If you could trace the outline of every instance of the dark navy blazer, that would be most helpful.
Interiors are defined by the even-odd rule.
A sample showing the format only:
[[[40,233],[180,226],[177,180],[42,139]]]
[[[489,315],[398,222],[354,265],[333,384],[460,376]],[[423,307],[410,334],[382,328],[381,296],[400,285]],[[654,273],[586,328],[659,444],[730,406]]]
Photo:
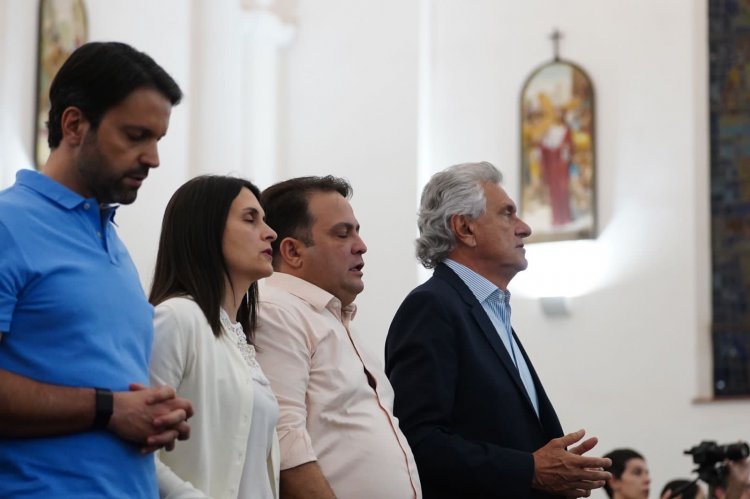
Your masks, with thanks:
[[[431,279],[408,294],[394,317],[387,336],[385,351],[386,372],[395,392],[394,412],[415,456],[425,499],[520,498],[537,499],[555,497],[532,489],[533,459],[531,453],[563,434],[558,418],[519,339],[515,338],[528,365],[536,387],[539,405],[539,418],[535,412],[512,359],[482,306],[459,276],[444,264],[439,264]]]

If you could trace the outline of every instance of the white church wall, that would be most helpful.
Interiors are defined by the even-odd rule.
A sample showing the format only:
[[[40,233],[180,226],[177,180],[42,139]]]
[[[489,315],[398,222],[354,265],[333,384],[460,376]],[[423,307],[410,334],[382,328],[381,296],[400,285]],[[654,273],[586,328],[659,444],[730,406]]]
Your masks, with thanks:
[[[599,454],[620,446],[631,446],[644,452],[652,467],[654,498],[667,479],[686,475],[693,467],[681,451],[703,439],[727,441],[750,437],[746,421],[748,402],[694,404],[695,397],[710,394],[710,291],[708,208],[707,19],[706,2],[674,0],[620,2],[535,0],[518,2],[440,0],[433,3],[434,50],[432,155],[436,169],[461,161],[488,159],[505,171],[507,191],[517,200],[519,196],[518,96],[524,81],[534,67],[551,59],[552,47],[547,35],[557,26],[564,34],[560,54],[583,66],[592,78],[596,93],[597,142],[600,236],[594,241],[529,245],[527,254],[531,267],[512,282],[514,323],[568,431],[583,427],[600,437]],[[549,319],[542,314],[537,298],[553,285],[552,277],[563,283],[555,291],[578,290],[581,295],[571,298],[571,316]]]
[[[0,189],[10,185],[14,182],[16,170],[32,167],[31,145],[33,140],[34,90],[36,78],[36,65],[37,21],[36,6],[21,0],[0,0],[0,76],[0,130],[3,134],[0,143]]]
[[[354,188],[352,203],[362,228],[360,233],[368,246],[364,267],[365,292],[357,298],[358,309],[355,328],[382,357],[383,342],[393,314],[405,295],[416,283],[417,275],[413,255],[417,162],[417,86],[418,14],[417,3],[388,0],[377,2],[345,2],[333,0],[300,1],[296,39],[290,47],[285,68],[286,88],[285,108],[282,112],[280,177],[333,174],[350,180]]]
[[[522,83],[533,67],[551,58],[550,30],[557,26],[564,34],[560,53],[584,67],[594,81],[596,100],[600,236],[593,241],[528,246],[529,269],[512,282],[514,323],[568,431],[584,427],[600,437],[599,454],[621,445],[640,449],[651,462],[654,498],[667,479],[688,473],[691,467],[681,451],[701,439],[749,439],[746,401],[695,405],[693,398],[710,393],[710,276],[708,208],[707,14],[705,0],[600,0],[511,2],[444,0],[357,2],[299,0],[293,17],[296,33],[281,62],[279,146],[275,178],[328,173],[347,177],[355,187],[353,202],[367,245],[365,281],[356,327],[379,353],[392,315],[405,294],[419,281],[413,250],[416,198],[423,182],[417,163],[434,172],[456,162],[488,159],[504,170],[507,192],[519,199],[518,99]],[[122,40],[150,54],[177,79],[187,96],[173,111],[169,133],[160,146],[162,166],[151,173],[134,205],[122,208],[117,221],[146,285],[150,280],[163,208],[175,188],[195,173],[244,171],[234,152],[244,153],[236,131],[234,91],[213,90],[198,50],[203,22],[222,24],[241,8],[238,1],[206,18],[195,15],[213,2],[87,0],[92,40]],[[0,0],[0,182],[7,187],[17,169],[30,166],[36,39],[36,1]],[[544,317],[537,301],[554,268],[565,289],[577,288],[569,318]],[[420,44],[420,25],[431,32]],[[231,61],[218,69],[232,75]],[[212,122],[198,121],[210,114]]]

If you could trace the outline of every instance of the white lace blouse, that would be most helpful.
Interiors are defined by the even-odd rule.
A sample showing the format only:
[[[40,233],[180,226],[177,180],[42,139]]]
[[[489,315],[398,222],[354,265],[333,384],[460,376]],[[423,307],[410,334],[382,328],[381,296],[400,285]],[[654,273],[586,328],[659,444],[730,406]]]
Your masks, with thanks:
[[[198,305],[190,298],[172,298],[158,305],[155,311],[154,341],[151,362],[151,385],[166,384],[175,387],[179,396],[192,400],[195,415],[189,420],[191,435],[187,441],[179,441],[172,452],[160,451],[156,457],[160,496],[164,498],[237,498],[241,497],[278,498],[279,457],[276,433],[270,430],[275,424],[279,407],[265,393],[269,383],[254,358],[254,348],[239,350],[236,328],[229,328],[216,338]]]
[[[227,313],[222,308],[220,317],[222,325],[225,331],[236,340],[236,344],[247,364],[254,381],[254,400],[252,418],[245,462],[239,489],[238,498],[257,499],[273,499],[274,495],[271,487],[271,480],[259,480],[258,477],[268,477],[269,470],[266,464],[272,450],[272,444],[276,436],[276,428],[279,412],[279,407],[275,397],[271,390],[269,382],[255,358],[255,349],[253,345],[247,343],[246,336],[241,324],[231,322]],[[263,456],[267,459],[252,459],[256,456]]]

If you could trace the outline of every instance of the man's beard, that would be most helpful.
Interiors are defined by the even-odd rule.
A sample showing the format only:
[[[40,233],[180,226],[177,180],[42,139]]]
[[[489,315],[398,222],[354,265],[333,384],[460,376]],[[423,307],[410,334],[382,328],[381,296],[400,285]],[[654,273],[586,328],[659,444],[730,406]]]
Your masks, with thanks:
[[[104,156],[98,146],[96,136],[92,134],[84,138],[84,143],[77,167],[80,175],[89,190],[100,204],[109,204],[113,203],[124,204],[130,204],[134,202],[137,196],[137,188],[126,187],[122,182],[125,176],[134,173],[147,173],[147,167],[136,168],[122,175],[115,176],[111,163]]]

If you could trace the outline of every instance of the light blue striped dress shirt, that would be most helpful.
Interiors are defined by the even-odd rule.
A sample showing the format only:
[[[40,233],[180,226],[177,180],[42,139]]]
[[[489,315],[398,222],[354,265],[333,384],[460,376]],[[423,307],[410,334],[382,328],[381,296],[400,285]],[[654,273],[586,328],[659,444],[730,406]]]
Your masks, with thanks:
[[[510,292],[500,289],[484,277],[465,266],[450,259],[446,259],[444,263],[460,277],[477,299],[490,319],[503,343],[517,368],[521,379],[538,416],[539,414],[538,399],[532,376],[528,366],[512,333],[511,324]]]

